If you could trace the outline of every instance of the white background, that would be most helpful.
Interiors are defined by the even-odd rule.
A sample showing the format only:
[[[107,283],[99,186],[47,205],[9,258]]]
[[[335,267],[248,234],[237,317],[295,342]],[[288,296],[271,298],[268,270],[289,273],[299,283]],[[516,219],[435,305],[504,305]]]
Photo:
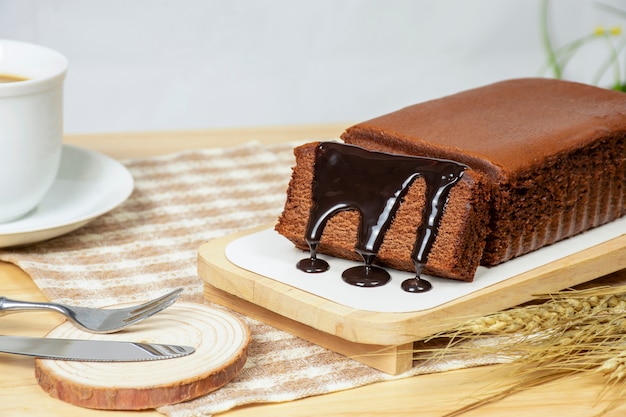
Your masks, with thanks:
[[[552,74],[541,71],[546,61],[540,38],[540,0],[141,0],[0,0],[0,38],[34,42],[56,49],[68,57],[70,64],[65,90],[65,130],[69,133],[82,132],[191,129],[216,127],[360,121],[414,103],[502,79]],[[551,25],[555,43],[563,44],[593,30],[598,25],[610,26],[626,20],[597,7],[593,0],[552,0]],[[598,65],[598,54],[607,54],[599,44],[595,51],[585,51],[568,69],[567,78],[589,83]],[[624,0],[605,0],[625,10]]]

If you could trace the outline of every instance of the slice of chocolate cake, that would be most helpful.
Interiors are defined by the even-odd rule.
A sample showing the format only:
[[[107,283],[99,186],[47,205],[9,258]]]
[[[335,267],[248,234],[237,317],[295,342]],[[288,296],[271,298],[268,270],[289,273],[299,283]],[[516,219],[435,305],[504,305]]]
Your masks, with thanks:
[[[626,213],[625,185],[626,179],[626,94],[577,83],[547,79],[518,79],[501,82],[412,106],[350,127],[341,137],[345,142],[373,150],[448,159],[460,162],[485,175],[492,191],[491,220],[482,261],[483,265],[495,265],[614,220]],[[466,220],[454,219],[461,223]]]
[[[309,143],[295,149],[296,163],[288,189],[286,205],[276,227],[277,231],[295,243],[298,248],[309,251],[312,243],[316,252],[367,263],[372,262],[400,270],[415,271],[417,263],[424,263],[424,273],[467,281],[471,281],[481,260],[488,228],[490,191],[483,175],[453,161],[439,160],[378,153],[339,143]],[[367,269],[369,275],[365,281],[344,276],[346,281],[358,286],[373,286],[382,284],[384,280],[373,274],[376,269]],[[315,266],[309,263],[312,272]]]

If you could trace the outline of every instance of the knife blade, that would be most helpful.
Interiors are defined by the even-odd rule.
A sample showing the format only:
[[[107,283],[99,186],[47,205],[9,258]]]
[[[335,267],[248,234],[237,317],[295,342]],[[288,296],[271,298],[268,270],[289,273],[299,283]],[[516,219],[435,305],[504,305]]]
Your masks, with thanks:
[[[195,352],[195,348],[189,346],[121,341],[95,340],[64,339],[11,336],[2,335],[0,339],[0,352],[30,356],[47,359],[78,361],[111,362],[125,362],[144,361],[168,359],[186,356]]]

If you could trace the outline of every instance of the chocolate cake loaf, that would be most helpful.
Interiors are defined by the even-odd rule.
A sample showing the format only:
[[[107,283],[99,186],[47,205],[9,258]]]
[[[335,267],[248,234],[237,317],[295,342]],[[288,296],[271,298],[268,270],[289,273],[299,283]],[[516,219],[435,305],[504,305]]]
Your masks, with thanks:
[[[501,82],[412,106],[350,127],[342,136],[343,142],[371,151],[455,161],[468,167],[450,191],[425,267],[424,273],[471,281],[478,264],[495,265],[611,221],[625,214],[626,154],[626,94],[571,82],[546,79],[520,79]],[[409,271],[417,268],[412,250],[416,244],[416,229],[423,220],[426,185],[418,178],[404,196],[376,255],[377,263]],[[275,229],[304,250],[309,244],[305,237],[311,213],[317,143],[296,149],[297,163],[288,189],[286,206]],[[358,210],[345,210],[328,220],[317,251],[335,256],[358,260],[364,255],[356,250],[360,215]]]
[[[376,150],[451,159],[464,163],[487,176],[493,186],[490,229],[481,263],[485,265],[495,265],[614,220],[626,213],[626,94],[577,83],[548,79],[518,79],[501,82],[412,106],[350,127],[341,137],[345,142]]]

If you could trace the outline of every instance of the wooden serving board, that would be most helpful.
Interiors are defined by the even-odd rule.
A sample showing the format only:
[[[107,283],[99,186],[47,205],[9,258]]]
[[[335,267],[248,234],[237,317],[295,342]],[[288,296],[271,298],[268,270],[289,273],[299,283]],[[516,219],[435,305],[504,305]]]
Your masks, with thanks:
[[[626,234],[593,247],[550,263],[431,309],[405,313],[381,313],[354,309],[238,267],[229,261],[225,255],[225,246],[238,238],[272,226],[267,226],[210,241],[199,247],[198,271],[205,284],[205,297],[249,316],[253,317],[391,374],[403,373],[411,367],[413,342],[454,326],[473,317],[491,313],[529,301],[537,294],[561,290],[626,268]]]
[[[250,336],[248,327],[231,313],[201,304],[178,302],[166,310],[120,332],[109,334],[96,334],[83,331],[66,321],[51,331],[47,337],[98,340],[109,340],[186,345],[194,347],[197,351],[185,357],[161,360],[133,362],[86,362],[36,359],[35,374],[40,386],[52,396],[72,404],[88,408],[114,410],[136,410],[147,409],[194,399],[219,388],[236,376],[245,364]]]

